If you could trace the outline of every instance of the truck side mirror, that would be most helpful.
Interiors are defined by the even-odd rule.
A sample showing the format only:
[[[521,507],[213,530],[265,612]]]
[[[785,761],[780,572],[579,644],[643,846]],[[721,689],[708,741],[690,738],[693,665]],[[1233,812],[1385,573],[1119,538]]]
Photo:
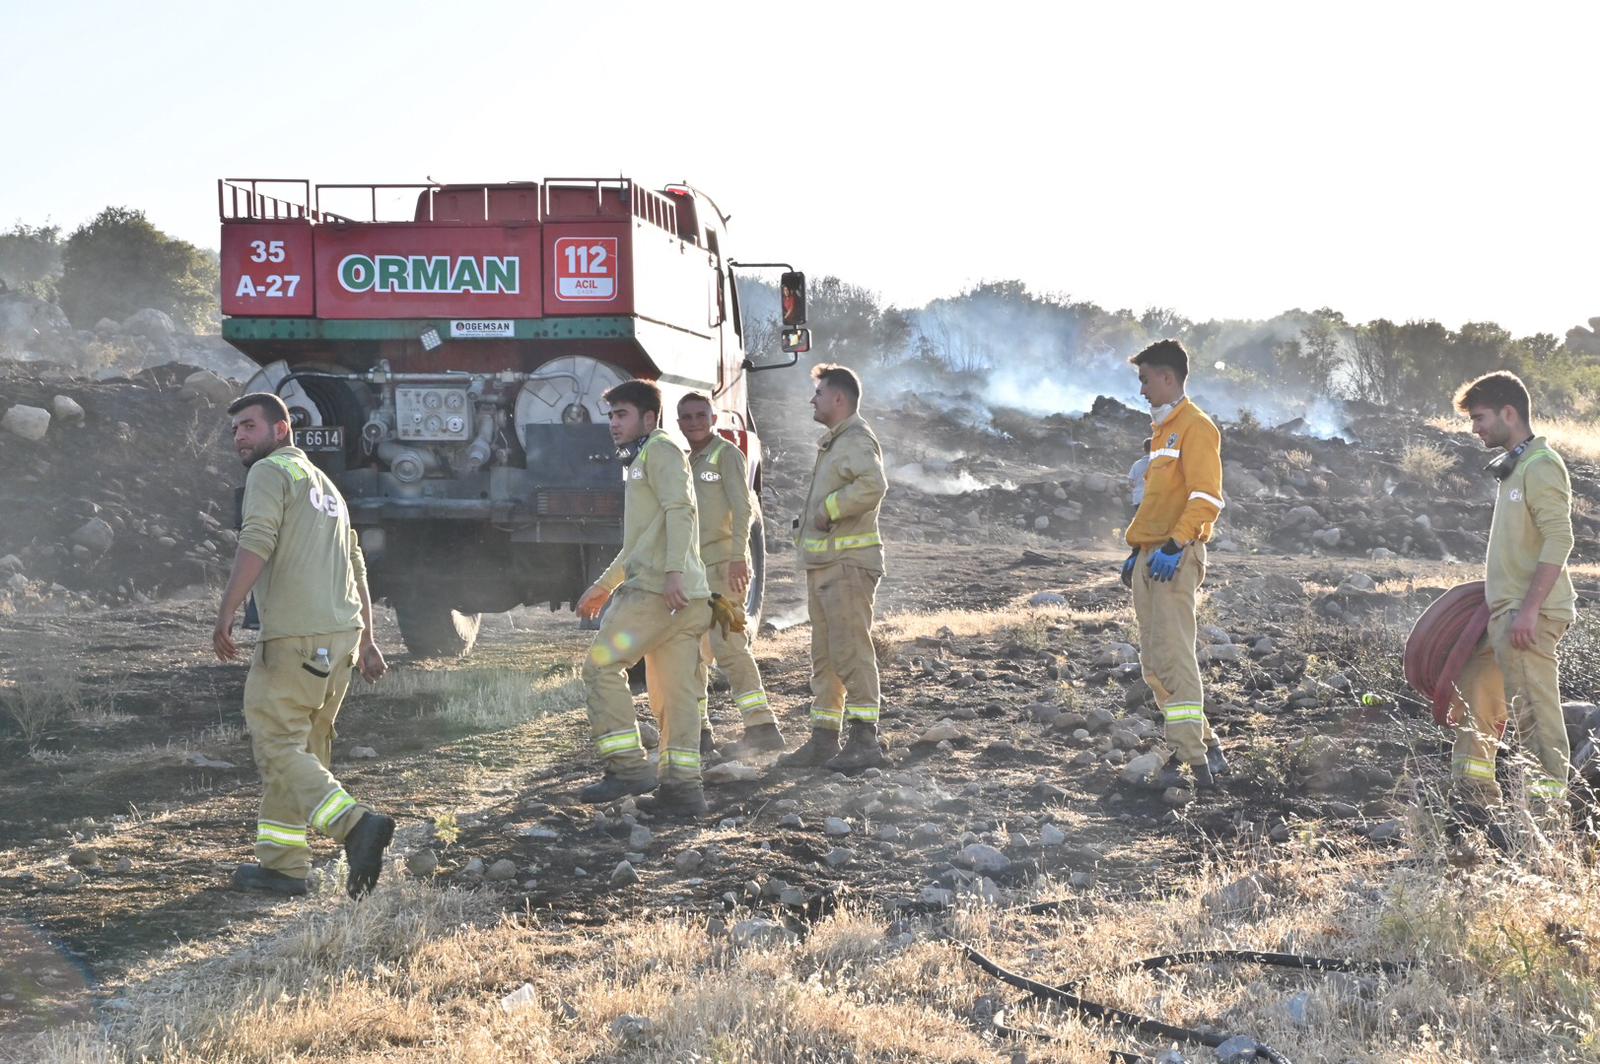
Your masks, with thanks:
[[[811,334],[809,328],[786,328],[781,331],[781,344],[783,352],[790,354],[799,354],[809,352],[811,345]]]
[[[782,324],[786,329],[796,329],[802,327],[807,323],[805,277],[803,272],[789,271],[782,274],[780,281]]]

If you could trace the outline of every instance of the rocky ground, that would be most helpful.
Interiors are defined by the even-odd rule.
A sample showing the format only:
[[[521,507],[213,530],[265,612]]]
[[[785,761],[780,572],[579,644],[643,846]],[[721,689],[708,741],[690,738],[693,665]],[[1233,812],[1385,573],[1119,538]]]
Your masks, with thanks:
[[[488,898],[503,911],[596,933],[629,918],[698,916],[714,936],[780,941],[845,901],[883,915],[895,936],[930,914],[1086,897],[1127,904],[1163,896],[1178,879],[1221,859],[1272,850],[1361,860],[1404,848],[1427,824],[1445,771],[1446,739],[1402,688],[1397,652],[1407,625],[1442,588],[1472,575],[1489,512],[1475,443],[1377,416],[1352,419],[1363,443],[1243,426],[1225,429],[1229,502],[1201,608],[1208,712],[1235,767],[1224,788],[1197,801],[1141,782],[1163,755],[1158,714],[1138,676],[1135,633],[1111,533],[1128,518],[1124,475],[1149,423],[1108,401],[1083,418],[964,417],[958,404],[902,396],[876,418],[895,473],[885,524],[892,559],[879,604],[889,767],[850,778],[775,768],[770,757],[713,768],[712,819],[703,826],[655,823],[626,803],[598,810],[578,804],[575,791],[595,774],[572,667],[588,641],[569,616],[522,611],[488,620],[476,656],[461,662],[408,660],[383,609],[379,636],[396,652],[390,677],[353,695],[342,718],[335,768],[352,790],[402,821],[389,877]],[[232,462],[218,435],[221,391],[182,366],[101,381],[0,365],[0,417],[22,405],[53,413],[41,438],[0,430],[1,681],[10,719],[0,723],[0,930],[10,962],[0,973],[0,1057],[39,1029],[118,1015],[183,955],[241,950],[285,907],[223,890],[230,868],[246,857],[258,783],[239,713],[244,668],[217,664],[207,641],[218,576],[230,551]],[[760,662],[791,741],[804,737],[807,684],[802,588],[779,544],[809,467],[814,428],[768,400],[765,508],[774,555]],[[1594,468],[1575,465],[1583,505],[1577,578],[1586,612],[1568,637],[1564,693],[1576,703],[1599,695],[1593,530]],[[1454,462],[1433,485],[1406,479],[1400,447],[1408,435],[1425,437]],[[1221,912],[1250,907],[1271,884],[1246,876],[1207,902]],[[319,880],[338,877],[333,846],[318,844]],[[719,730],[735,732],[725,695],[713,698]]]

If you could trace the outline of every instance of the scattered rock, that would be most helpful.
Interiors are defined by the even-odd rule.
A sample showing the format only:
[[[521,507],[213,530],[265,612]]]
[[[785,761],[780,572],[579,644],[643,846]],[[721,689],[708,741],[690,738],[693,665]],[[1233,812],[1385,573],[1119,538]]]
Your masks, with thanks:
[[[51,410],[54,418],[63,423],[82,423],[87,415],[82,406],[70,397],[63,395],[54,395],[51,401]]]
[[[787,944],[795,938],[794,934],[781,924],[773,920],[764,918],[753,918],[736,922],[731,928],[729,934],[730,943],[737,948],[762,948]]]
[[[841,847],[835,847],[824,856],[823,861],[831,868],[839,868],[849,863],[853,857],[853,852],[847,848]]]
[[[1372,841],[1379,842],[1398,841],[1403,835],[1403,825],[1399,820],[1391,819],[1375,825],[1367,831],[1367,838]]]
[[[1038,607],[1055,607],[1067,605],[1067,600],[1063,595],[1053,592],[1040,591],[1034,594],[1028,599],[1028,605]]]
[[[1218,1064],[1250,1064],[1258,1058],[1259,1043],[1249,1036],[1239,1035],[1228,1039],[1215,1048],[1215,1053]]]
[[[1109,645],[1101,649],[1093,660],[1093,666],[1098,667],[1111,667],[1138,662],[1138,649],[1131,644],[1123,642],[1118,642]]]
[[[611,1022],[610,1031],[613,1038],[625,1044],[639,1044],[647,1041],[653,1036],[655,1028],[654,1021],[646,1017],[623,1013]]]
[[[982,873],[1001,874],[1008,870],[1012,862],[1002,852],[990,845],[981,843],[972,843],[962,848],[955,858],[958,864]]]
[[[934,745],[944,742],[952,742],[966,738],[954,722],[946,718],[933,725],[916,740],[915,745]]]
[[[1162,796],[1163,800],[1166,804],[1178,807],[1190,804],[1195,798],[1194,792],[1190,788],[1173,786],[1165,789]]]
[[[433,850],[424,848],[413,852],[408,857],[406,862],[408,871],[414,876],[425,877],[433,875],[439,864],[438,856]]]
[[[501,1009],[509,1015],[534,1006],[537,1002],[537,995],[534,987],[529,983],[524,983],[521,987],[504,996],[500,1002]]]
[[[630,831],[628,839],[628,846],[630,850],[642,852],[647,849],[653,838],[651,830],[643,825],[635,824]]]
[[[1224,886],[1215,889],[1202,896],[1201,905],[1215,915],[1244,915],[1256,913],[1270,903],[1272,897],[1267,894],[1259,877],[1253,874],[1244,876]]]
[[[233,763],[223,760],[213,759],[199,752],[190,754],[187,762],[196,767],[217,770],[230,770],[236,767]]]
[[[1245,655],[1245,648],[1236,644],[1213,645],[1203,646],[1199,651],[1198,659],[1201,664],[1205,664],[1217,662],[1236,662],[1242,660]]]
[[[193,401],[204,401],[219,405],[230,402],[238,393],[234,385],[208,370],[199,370],[186,377],[179,391],[183,398]]]
[[[686,874],[699,868],[704,860],[704,856],[700,851],[691,848],[680,852],[674,860],[674,867],[677,872]]]
[[[485,872],[485,865],[483,861],[480,857],[471,857],[461,869],[461,874],[465,876],[482,876]],[[515,870],[513,866],[513,875]]]
[[[1040,844],[1045,847],[1058,847],[1065,843],[1067,836],[1065,832],[1053,823],[1046,823],[1040,830]]]
[[[825,835],[832,837],[840,837],[851,834],[852,829],[848,822],[840,818],[834,817],[829,817],[824,820],[823,829]]]
[[[489,865],[484,877],[493,882],[502,882],[514,878],[517,871],[515,863],[509,859],[502,858]]]
[[[1289,998],[1285,1005],[1285,1010],[1290,1021],[1296,1027],[1305,1028],[1310,1026],[1310,1003],[1311,997],[1309,991],[1300,991]]]
[[[348,756],[352,759],[376,759],[378,754],[374,747],[366,746],[356,746],[351,749]]]
[[[736,760],[721,762],[703,772],[703,782],[708,785],[717,785],[754,780],[760,776],[760,771],[755,767]]]
[[[942,907],[947,907],[953,904],[955,895],[951,889],[929,885],[922,888],[919,895],[919,900],[926,905]]]
[[[784,828],[800,829],[804,826],[802,817],[796,813],[788,813],[778,819],[778,826]]]
[[[101,555],[108,551],[112,545],[115,534],[111,526],[101,518],[95,516],[82,525],[71,534],[70,539],[73,544],[83,547],[93,555]]]
[[[177,332],[177,326],[169,315],[158,309],[146,307],[137,311],[125,318],[121,324],[121,331],[155,340],[171,339]]]
[[[622,887],[638,883],[640,877],[632,864],[626,860],[622,860],[614,869],[610,877],[610,883],[612,887]]]
[[[1132,784],[1144,783],[1160,769],[1166,761],[1168,754],[1166,750],[1158,748],[1132,758],[1120,769],[1120,776],[1124,782]]]
[[[17,404],[10,407],[0,419],[0,428],[26,440],[37,442],[46,436],[51,418],[51,413],[43,408],[21,404]]]

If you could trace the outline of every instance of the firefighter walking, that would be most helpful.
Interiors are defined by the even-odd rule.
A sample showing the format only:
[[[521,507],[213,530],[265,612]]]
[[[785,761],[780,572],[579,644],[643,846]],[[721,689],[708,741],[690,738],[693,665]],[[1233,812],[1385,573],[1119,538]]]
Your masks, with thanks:
[[[261,625],[244,690],[244,712],[263,785],[255,848],[257,863],[238,866],[231,879],[234,889],[289,895],[304,895],[311,865],[308,827],[343,843],[348,865],[347,891],[356,898],[375,887],[395,821],[357,801],[329,771],[337,716],[355,668],[371,683],[387,670],[375,641],[364,560],[343,499],[332,481],[294,445],[287,406],[275,393],[250,393],[230,404],[234,447],[247,469],[238,548],[213,631],[213,646],[220,661],[235,661],[239,653],[232,635],[235,614],[253,588]]]
[[[1213,422],[1185,393],[1189,356],[1180,341],[1162,340],[1149,346],[1128,360],[1137,368],[1142,394],[1152,408],[1152,433],[1142,499],[1125,535],[1132,552],[1122,566],[1122,579],[1131,589],[1140,636],[1140,659],[1143,676],[1163,714],[1166,740],[1174,752],[1155,778],[1158,787],[1189,787],[1185,766],[1195,787],[1210,787],[1229,767],[1204,712],[1203,690],[1196,653],[1196,594],[1206,572],[1206,546],[1223,505],[1220,435]]]
[[[700,548],[710,590],[731,604],[743,604],[751,581],[750,534],[755,508],[744,454],[738,447],[712,432],[714,412],[709,397],[693,391],[678,401],[678,426],[690,447],[690,468],[693,478],[700,532]],[[760,752],[783,751],[785,744],[769,702],[751,647],[751,632],[727,630],[714,624],[702,639],[697,684],[701,691],[702,737],[710,732],[707,680],[712,662],[723,670],[729,681],[732,700],[740,715],[741,738],[724,749],[725,756],[738,757]]]
[[[668,816],[705,816],[707,809],[701,774],[699,689],[700,641],[711,622],[710,593],[700,553],[695,499],[686,455],[660,427],[661,392],[653,382],[634,379],[606,391],[612,439],[623,456],[624,500],[623,543],[617,558],[579,600],[576,610],[585,619],[605,614],[582,669],[592,734],[605,771],[601,780],[582,789],[585,802],[602,803],[659,790],[640,806]],[[645,663],[661,740],[659,772],[650,766],[642,743],[626,672],[642,659]]]
[[[1490,814],[1502,801],[1495,770],[1497,750],[1509,716],[1518,738],[1531,756],[1526,788],[1533,820],[1547,832],[1560,829],[1570,821],[1566,800],[1571,755],[1560,696],[1556,647],[1575,617],[1576,595],[1565,564],[1574,545],[1569,474],[1560,456],[1531,427],[1530,397],[1524,383],[1511,372],[1493,372],[1462,385],[1454,398],[1457,409],[1470,418],[1473,430],[1486,446],[1507,451],[1488,468],[1498,483],[1485,564],[1485,594],[1490,612],[1489,629],[1463,671],[1451,717],[1457,724],[1452,759],[1456,820],[1491,825],[1491,837],[1503,843],[1503,831]]]
[[[878,744],[880,693],[876,655],[870,634],[876,589],[884,571],[884,550],[878,527],[879,510],[887,488],[880,442],[859,413],[862,390],[858,376],[846,367],[822,363],[814,368],[813,419],[828,429],[821,439],[805,508],[794,523],[800,562],[806,573],[811,634],[812,679],[811,734],[807,742],[778,761],[783,766],[823,766],[836,771],[855,771],[888,763]],[[841,750],[840,731],[848,723],[848,731]]]

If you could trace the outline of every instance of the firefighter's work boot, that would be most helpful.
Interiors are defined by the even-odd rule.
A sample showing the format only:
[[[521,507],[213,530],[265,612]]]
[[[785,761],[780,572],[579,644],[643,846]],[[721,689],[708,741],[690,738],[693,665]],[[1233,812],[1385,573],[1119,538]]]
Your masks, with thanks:
[[[353,898],[362,897],[374,888],[382,872],[384,853],[394,835],[395,821],[390,816],[367,811],[345,837],[344,844],[348,867],[347,878],[347,893]]]
[[[1490,844],[1501,853],[1509,853],[1512,848],[1512,841],[1501,818],[1479,802],[1458,798],[1451,802],[1450,814],[1446,824],[1446,835],[1453,841],[1464,842],[1467,831],[1475,829],[1481,831]]]
[[[860,721],[851,721],[843,749],[839,755],[826,762],[824,767],[835,772],[856,772],[873,767],[885,767],[890,764],[879,743],[876,726],[871,723]]]
[[[607,768],[600,781],[584,787],[579,793],[579,800],[588,804],[604,804],[630,796],[647,794],[657,787],[656,771],[651,767],[644,773],[638,775],[622,776]]]
[[[746,728],[741,738],[723,749],[723,754],[727,757],[736,759],[754,754],[786,750],[786,743],[776,723],[755,724]]]
[[[700,733],[699,749],[703,764],[711,764],[720,759],[720,752],[717,747],[713,733],[710,728],[703,727]]]
[[[701,781],[664,783],[652,794],[638,801],[638,809],[655,817],[670,819],[701,819],[709,816],[709,808]]]
[[[1153,786],[1162,790],[1172,788],[1201,790],[1215,788],[1216,782],[1213,773],[1206,762],[1187,766],[1193,778],[1186,776],[1182,773],[1183,764],[1174,754],[1153,779]]]
[[[308,893],[306,880],[254,864],[245,864],[237,867],[233,872],[230,886],[232,890],[273,894],[284,896],[302,896]]]
[[[777,763],[781,767],[813,767],[822,765],[840,753],[840,737],[838,731],[824,728],[814,728],[806,743],[779,758]]]
[[[1219,742],[1214,742],[1207,747],[1206,756],[1206,764],[1213,777],[1218,777],[1231,774],[1231,768]]]

